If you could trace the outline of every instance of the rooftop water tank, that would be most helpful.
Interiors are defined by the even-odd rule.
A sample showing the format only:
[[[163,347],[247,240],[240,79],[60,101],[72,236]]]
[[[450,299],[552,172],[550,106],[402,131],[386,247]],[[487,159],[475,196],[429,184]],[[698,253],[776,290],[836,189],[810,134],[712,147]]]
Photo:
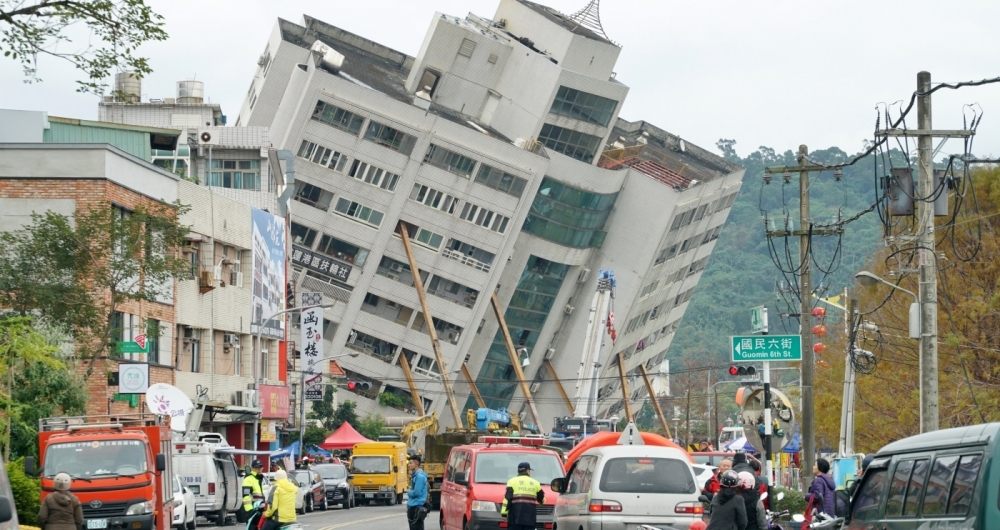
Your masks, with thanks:
[[[115,88],[117,100],[129,103],[139,103],[141,94],[141,80],[135,76],[135,72],[125,71],[115,74]]]
[[[321,64],[326,68],[335,73],[340,71],[343,65],[345,58],[342,54],[322,42],[317,40],[311,45],[311,50],[322,55]]]
[[[177,104],[200,104],[204,102],[204,82],[195,80],[183,80],[177,82]]]

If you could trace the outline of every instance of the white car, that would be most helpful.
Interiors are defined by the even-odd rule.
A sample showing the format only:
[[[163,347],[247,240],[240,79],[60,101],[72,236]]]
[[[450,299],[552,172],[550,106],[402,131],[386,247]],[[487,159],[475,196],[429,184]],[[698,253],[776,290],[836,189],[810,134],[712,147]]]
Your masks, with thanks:
[[[706,482],[716,473],[717,467],[705,464],[692,464],[692,468],[695,474],[695,478],[700,492],[704,490]]]
[[[172,526],[180,530],[193,530],[197,527],[195,498],[193,492],[183,484],[178,476],[174,474],[172,482],[172,492],[174,497],[175,505],[173,512]]]

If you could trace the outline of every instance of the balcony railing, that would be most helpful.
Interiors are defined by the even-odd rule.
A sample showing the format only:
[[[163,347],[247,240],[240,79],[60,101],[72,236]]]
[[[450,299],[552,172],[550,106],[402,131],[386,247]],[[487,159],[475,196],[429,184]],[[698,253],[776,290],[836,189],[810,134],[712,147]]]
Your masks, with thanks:
[[[351,295],[351,291],[314,278],[310,276],[306,276],[303,280],[303,292],[307,292],[310,290],[322,292],[336,300],[344,303],[348,302]]]
[[[474,293],[462,294],[457,294],[444,290],[428,289],[425,292],[467,308],[471,308],[475,305],[478,295]]]
[[[492,266],[490,265],[450,249],[444,249],[441,254],[448,258],[459,262],[465,265],[484,272],[489,272]]]

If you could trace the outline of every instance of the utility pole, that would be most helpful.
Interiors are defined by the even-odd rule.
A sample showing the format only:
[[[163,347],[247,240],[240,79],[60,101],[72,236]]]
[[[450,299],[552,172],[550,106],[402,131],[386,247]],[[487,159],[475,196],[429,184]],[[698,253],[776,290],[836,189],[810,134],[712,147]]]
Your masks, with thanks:
[[[812,324],[811,312],[812,306],[812,296],[810,244],[811,235],[807,229],[811,223],[809,203],[809,172],[806,168],[808,149],[806,145],[800,145],[798,149],[800,198],[800,236],[799,253],[801,270],[799,295],[800,301],[800,330],[803,353],[801,368],[802,418],[802,462],[801,475],[803,484],[811,484],[813,467],[816,459],[815,448],[815,421],[814,390],[813,386],[815,363],[811,330]]]
[[[917,240],[919,248],[919,299],[921,320],[920,325],[920,429],[921,433],[939,430],[939,413],[937,341],[937,288],[935,246],[935,216],[933,195],[934,185],[932,132],[931,76],[930,72],[922,71],[917,74],[918,152],[918,196],[925,199],[918,202],[918,229]]]

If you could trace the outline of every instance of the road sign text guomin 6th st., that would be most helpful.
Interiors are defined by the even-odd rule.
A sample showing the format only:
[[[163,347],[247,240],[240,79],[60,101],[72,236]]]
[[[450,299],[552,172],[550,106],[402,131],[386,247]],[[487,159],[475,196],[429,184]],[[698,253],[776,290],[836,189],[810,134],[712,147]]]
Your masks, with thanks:
[[[737,362],[766,361],[802,361],[801,339],[800,335],[777,335],[755,336],[731,336],[731,347],[732,361]]]

